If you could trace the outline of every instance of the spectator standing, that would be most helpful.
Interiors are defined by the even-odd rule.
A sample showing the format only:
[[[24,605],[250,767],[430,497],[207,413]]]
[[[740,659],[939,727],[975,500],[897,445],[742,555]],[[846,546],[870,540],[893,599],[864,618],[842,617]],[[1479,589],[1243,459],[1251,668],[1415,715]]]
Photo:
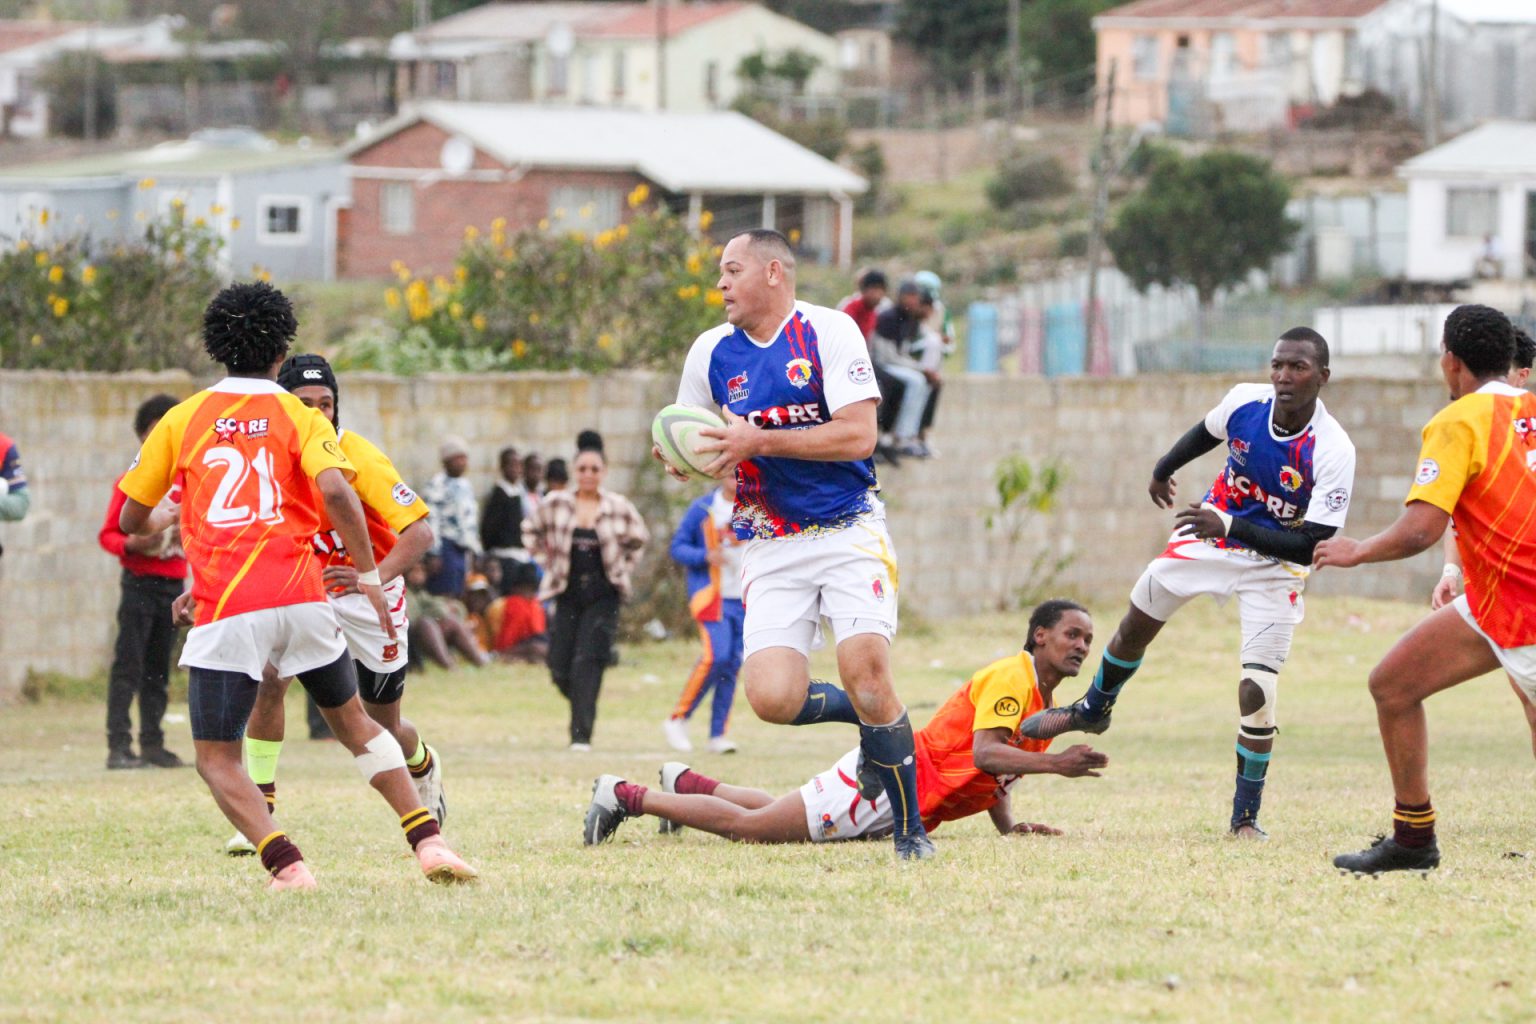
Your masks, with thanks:
[[[479,510],[473,487],[466,475],[469,460],[466,441],[450,434],[439,447],[443,469],[432,477],[422,496],[430,507],[438,543],[439,566],[428,580],[426,589],[429,593],[458,599],[462,596],[471,555],[480,554]]]
[[[117,640],[108,682],[106,724],[109,770],[133,769],[148,765],[165,768],[184,767],[183,759],[165,747],[162,724],[168,701],[168,679],[177,632],[171,606],[183,591],[188,569],[177,523],[150,536],[130,536],[122,531],[118,520],[127,497],[118,487],[121,475],[115,483],[98,539],[102,548],[119,559],[122,568]],[[134,429],[141,446],[152,430],[179,399],[161,393],[142,403],[135,414]],[[139,755],[133,753],[131,706],[137,695],[139,712]],[[172,494],[162,504],[172,509]]]
[[[744,615],[741,566],[744,543],[738,540],[731,525],[736,501],[737,477],[729,475],[721,479],[721,485],[693,502],[685,513],[671,540],[670,555],[685,569],[690,611],[699,626],[703,649],[674,710],[663,726],[668,743],[677,751],[692,750],[685,724],[708,693],[713,692],[708,750],[715,753],[733,753],[737,746],[725,735],[742,660]]]
[[[839,303],[839,309],[850,316],[855,321],[867,342],[873,333],[879,313],[891,305],[888,295],[888,282],[884,273],[876,268],[863,272],[858,281],[858,292],[847,297]]]
[[[590,449],[575,456],[576,488],[547,492],[535,515],[525,522],[524,543],[546,567],[538,597],[555,600],[547,662],[555,685],[571,704],[570,750],[590,751],[598,697],[616,634],[620,602],[630,595],[631,573],[650,535],[635,506],[624,496],[602,488],[607,469],[603,454]]]
[[[568,465],[564,458],[554,458],[549,461],[545,469],[543,495],[547,496],[554,492],[564,490],[568,487],[570,479]]]
[[[507,446],[499,454],[500,477],[489,491],[481,515],[479,531],[483,549],[500,565],[499,595],[505,596],[513,592],[523,578],[536,582],[536,571],[522,542],[522,523],[531,510],[527,490],[522,481],[523,462],[515,448]]]

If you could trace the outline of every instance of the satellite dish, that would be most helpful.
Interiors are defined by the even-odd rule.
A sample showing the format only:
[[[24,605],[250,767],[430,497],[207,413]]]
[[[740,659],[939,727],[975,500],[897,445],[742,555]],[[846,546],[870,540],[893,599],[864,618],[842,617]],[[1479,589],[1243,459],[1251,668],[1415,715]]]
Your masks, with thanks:
[[[551,28],[546,37],[545,44],[551,55],[557,58],[563,58],[569,56],[574,48],[574,34],[569,26],[564,24],[557,24]]]
[[[468,139],[460,135],[454,135],[445,141],[440,152],[440,164],[444,171],[455,176],[461,175],[470,170],[473,165],[475,154],[475,147]]]

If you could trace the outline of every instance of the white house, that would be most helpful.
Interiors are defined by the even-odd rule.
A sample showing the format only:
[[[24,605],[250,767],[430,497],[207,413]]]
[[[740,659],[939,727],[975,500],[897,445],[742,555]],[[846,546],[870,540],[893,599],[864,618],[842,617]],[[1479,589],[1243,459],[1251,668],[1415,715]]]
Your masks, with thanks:
[[[1405,162],[1398,171],[1408,184],[1409,218],[1407,276],[1412,280],[1442,281],[1474,278],[1491,246],[1494,259],[1485,272],[1506,279],[1524,279],[1536,272],[1536,122],[1491,122]]]
[[[793,49],[813,57],[817,64],[805,88],[811,94],[832,93],[838,85],[840,50],[832,37],[754,3],[722,0],[718,2],[662,3],[612,2],[490,2],[393,38],[388,52],[397,65],[397,92],[402,101],[432,99],[609,106],[694,113],[727,108],[743,89],[736,71],[743,58],[761,52],[774,59]]]

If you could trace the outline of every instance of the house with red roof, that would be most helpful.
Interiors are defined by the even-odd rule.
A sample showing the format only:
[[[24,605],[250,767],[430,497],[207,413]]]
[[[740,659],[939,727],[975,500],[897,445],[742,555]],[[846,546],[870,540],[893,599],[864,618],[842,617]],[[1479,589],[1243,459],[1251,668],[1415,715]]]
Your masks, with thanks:
[[[1222,131],[1256,131],[1286,125],[1363,87],[1366,75],[1360,42],[1376,23],[1397,17],[1416,0],[1134,0],[1103,12],[1092,20],[1097,38],[1097,72],[1102,96],[1112,62],[1116,67],[1116,87],[1112,112],[1116,124],[1134,126],[1157,124],[1173,135],[1204,135]]]
[[[728,108],[745,85],[736,71],[745,57],[760,53],[775,61],[793,49],[811,57],[815,65],[804,90],[811,95],[833,93],[838,87],[839,45],[833,37],[745,0],[701,0],[697,2],[496,2],[478,6],[393,38],[390,45],[399,100],[445,100],[599,106],[697,113]]]

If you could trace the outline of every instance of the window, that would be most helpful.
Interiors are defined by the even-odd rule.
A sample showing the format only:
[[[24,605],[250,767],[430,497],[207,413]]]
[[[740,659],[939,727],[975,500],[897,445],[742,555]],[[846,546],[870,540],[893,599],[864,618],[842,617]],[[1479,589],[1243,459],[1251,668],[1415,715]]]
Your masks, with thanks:
[[[1133,74],[1137,80],[1150,80],[1158,78],[1159,68],[1158,39],[1152,35],[1135,36],[1132,43]]]
[[[550,194],[548,218],[553,229],[559,231],[581,231],[592,233],[614,228],[620,223],[624,196],[620,189],[585,186],[562,186],[552,190]]]
[[[547,68],[547,95],[553,97],[565,95],[568,89],[569,69],[569,56],[549,53]]]
[[[381,187],[381,197],[380,204],[382,228],[385,234],[396,235],[405,235],[414,233],[414,184],[407,182],[384,182]]]
[[[1286,32],[1276,32],[1266,35],[1266,63],[1273,69],[1289,69],[1292,59],[1292,48],[1290,35]]]
[[[1480,238],[1497,233],[1498,193],[1496,189],[1471,188],[1448,188],[1446,195],[1446,237],[1451,238]]]
[[[263,196],[258,199],[257,237],[258,243],[269,245],[301,245],[308,242],[310,229],[310,213],[311,199],[303,196]]]
[[[457,66],[451,61],[438,61],[433,63],[433,81],[431,93],[434,97],[447,98],[456,98],[457,92]]]
[[[1211,42],[1211,69],[1213,74],[1217,76],[1230,76],[1236,69],[1236,59],[1235,38],[1231,33],[1221,32],[1213,35]]]

